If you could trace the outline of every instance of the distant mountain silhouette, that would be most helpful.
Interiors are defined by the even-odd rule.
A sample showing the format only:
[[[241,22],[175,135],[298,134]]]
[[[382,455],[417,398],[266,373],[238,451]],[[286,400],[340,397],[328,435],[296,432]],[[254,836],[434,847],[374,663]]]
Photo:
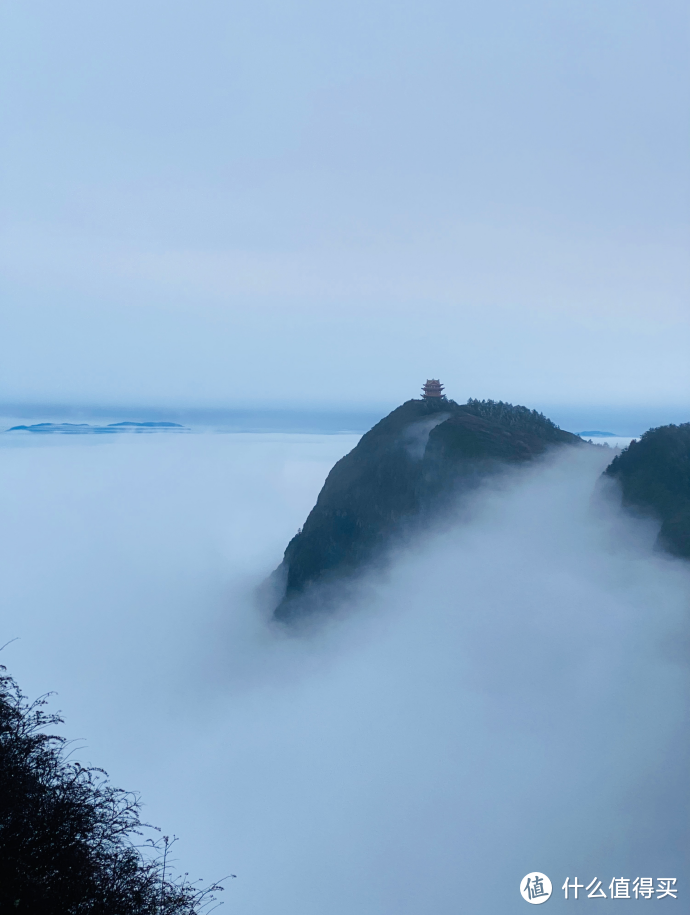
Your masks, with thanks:
[[[110,424],[104,428],[116,429],[120,427],[133,427],[156,428],[185,428],[179,424],[171,422],[136,422],[126,421],[124,422]]]
[[[505,466],[525,463],[553,446],[584,444],[578,436],[562,430],[541,414],[527,408],[500,402],[471,400],[463,406],[442,397],[408,401],[388,415],[364,435],[356,447],[333,467],[303,528],[287,545],[282,563],[271,578],[281,597],[273,615],[284,622],[321,608],[318,598],[308,600],[313,585],[325,586],[339,581],[383,555],[393,537],[403,535],[414,521],[438,513],[455,501],[455,495],[476,488],[485,477]]]
[[[606,477],[617,479],[622,489],[623,505],[637,512],[658,518],[662,522],[657,544],[674,555],[690,558],[690,422],[678,425],[669,425],[651,429],[643,434],[639,441],[634,441],[613,460],[605,472]]]
[[[129,422],[125,421],[104,426],[95,426],[85,423],[76,424],[70,423],[42,423],[31,425],[19,425],[6,430],[10,432],[22,431],[41,434],[113,434],[131,432],[184,431],[189,431],[179,424],[170,422]]]

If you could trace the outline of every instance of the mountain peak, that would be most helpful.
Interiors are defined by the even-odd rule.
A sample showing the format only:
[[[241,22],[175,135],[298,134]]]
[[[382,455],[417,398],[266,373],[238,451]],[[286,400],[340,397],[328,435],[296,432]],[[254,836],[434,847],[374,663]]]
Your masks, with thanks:
[[[311,599],[317,585],[321,588],[337,582],[385,556],[387,549],[419,520],[443,511],[461,495],[477,487],[486,476],[506,466],[526,462],[553,446],[583,444],[579,437],[563,431],[539,412],[503,402],[471,400],[462,406],[440,394],[435,386],[433,395],[407,401],[386,416],[363,436],[355,448],[334,465],[303,527],[288,545],[281,565],[273,577],[282,586],[281,600],[274,613],[277,619],[288,621],[318,608],[318,602]]]

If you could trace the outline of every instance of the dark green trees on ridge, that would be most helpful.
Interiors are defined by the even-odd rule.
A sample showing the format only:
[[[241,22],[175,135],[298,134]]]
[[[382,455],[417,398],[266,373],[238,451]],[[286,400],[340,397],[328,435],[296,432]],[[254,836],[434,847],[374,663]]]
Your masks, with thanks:
[[[607,476],[617,480],[622,487],[623,505],[640,513],[658,518],[662,522],[658,542],[660,546],[675,555],[690,558],[690,422],[678,425],[669,425],[651,429],[614,459],[605,472]]]

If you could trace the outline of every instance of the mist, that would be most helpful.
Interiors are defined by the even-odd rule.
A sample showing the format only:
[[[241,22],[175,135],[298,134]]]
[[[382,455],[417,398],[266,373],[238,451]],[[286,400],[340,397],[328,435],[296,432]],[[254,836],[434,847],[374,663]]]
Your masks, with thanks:
[[[563,901],[563,880],[642,876],[678,878],[679,900],[687,893],[688,821],[688,566],[654,551],[655,524],[622,515],[614,491],[595,487],[612,453],[602,448],[565,451],[487,484],[444,529],[423,531],[385,570],[372,572],[331,618],[298,634],[272,624],[254,598],[256,587],[280,561],[285,544],[303,522],[332,464],[356,443],[356,435],[196,435],[125,441],[3,440],[0,455],[2,623],[3,661],[30,696],[53,690],[77,759],[107,768],[115,784],[142,792],[146,819],[181,839],[175,847],[181,869],[208,880],[234,873],[224,898],[230,912],[292,915],[506,913],[523,909],[517,883],[530,870],[546,872],[555,886],[549,910],[598,904],[592,900]],[[616,911],[625,912],[642,902],[616,899]]]

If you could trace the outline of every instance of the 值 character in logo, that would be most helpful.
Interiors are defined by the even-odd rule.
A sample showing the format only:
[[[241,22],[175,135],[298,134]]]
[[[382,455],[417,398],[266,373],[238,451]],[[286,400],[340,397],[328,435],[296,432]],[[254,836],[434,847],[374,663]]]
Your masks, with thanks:
[[[544,888],[543,878],[539,875],[535,875],[533,878],[528,877],[525,884],[524,889],[526,892],[529,899],[535,899],[549,895]]]
[[[523,899],[527,902],[533,905],[538,905],[544,903],[550,898],[553,888],[549,877],[542,873],[538,872],[530,872],[522,878],[519,885],[520,893]]]

